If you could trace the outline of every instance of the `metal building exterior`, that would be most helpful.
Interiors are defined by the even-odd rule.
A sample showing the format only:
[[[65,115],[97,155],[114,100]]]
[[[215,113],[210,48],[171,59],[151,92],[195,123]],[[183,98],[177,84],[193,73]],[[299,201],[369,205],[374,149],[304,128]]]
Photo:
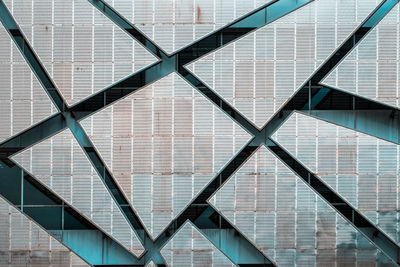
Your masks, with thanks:
[[[40,0],[0,0],[0,266],[362,266],[400,266],[400,5],[398,0]]]

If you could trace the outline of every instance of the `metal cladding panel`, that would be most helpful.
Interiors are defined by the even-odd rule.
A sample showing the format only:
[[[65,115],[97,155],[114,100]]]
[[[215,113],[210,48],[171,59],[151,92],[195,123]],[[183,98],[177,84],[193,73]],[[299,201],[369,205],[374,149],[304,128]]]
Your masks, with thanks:
[[[267,4],[270,1],[254,0],[249,1],[233,0],[195,0],[191,1],[183,0],[157,0],[153,1],[143,0],[132,1],[128,0],[105,0],[105,2],[112,6],[118,12],[131,22],[169,54],[183,47],[240,17],[260,6]]]
[[[250,139],[250,135],[237,125],[210,102],[196,91],[176,74],[172,74],[148,86],[107,108],[82,121],[83,126],[107,165],[112,171],[115,178],[150,232],[155,237],[163,230],[174,217],[178,215],[190,201]]]
[[[186,222],[161,250],[161,253],[169,266],[214,266],[223,267],[234,266],[234,264],[220,251],[201,234],[190,222]]]
[[[73,136],[69,129],[68,129],[14,156],[13,160],[71,205],[78,211],[96,224],[117,241],[139,257],[144,251],[143,247],[112,198],[99,177],[92,168],[90,163],[83,151]],[[46,163],[48,167],[42,168],[43,163]]]
[[[8,34],[2,24],[0,26],[0,38],[1,42],[0,55],[0,112],[1,116],[0,131],[0,142],[38,122],[46,118],[55,112],[55,109],[49,98],[32,72]]]
[[[276,133],[274,137],[281,145],[337,192],[353,206],[367,217],[397,243],[400,243],[399,228],[399,216],[397,207],[400,196],[397,189],[399,181],[399,157],[400,153],[398,145],[319,120],[307,116],[296,112],[281,127]],[[306,153],[299,148],[313,144]]]
[[[382,260],[377,256],[379,252],[345,220],[338,214],[300,179],[278,160],[272,154],[267,148],[261,147],[242,167],[234,176],[230,178],[216,194],[210,199],[210,203],[253,243],[267,255],[271,256],[279,266],[320,266],[324,264],[343,266],[340,264],[358,265],[374,265]],[[367,254],[371,256],[366,259],[360,255]],[[382,259],[385,264],[389,259]]]
[[[72,266],[76,267],[81,266],[87,266],[89,265],[65,247],[32,221],[23,215],[20,211],[13,207],[1,197],[0,199],[0,265],[5,267],[12,266],[62,266]]]
[[[235,107],[258,127],[262,127],[267,121],[293,94],[334,50],[340,44],[347,38],[377,5],[381,1],[371,0],[366,1],[316,0],[286,16],[263,27],[231,44],[199,59],[188,66],[198,76],[227,101]]]
[[[321,83],[344,90],[397,107],[399,106],[399,75],[400,45],[399,41],[400,23],[400,7],[398,3],[369,34],[354,49]]]
[[[73,104],[138,70],[156,61],[156,59],[137,42],[107,18],[86,0],[65,1],[61,0],[48,1],[44,0],[12,0],[6,4],[50,75],[54,80],[61,93],[69,105]]]

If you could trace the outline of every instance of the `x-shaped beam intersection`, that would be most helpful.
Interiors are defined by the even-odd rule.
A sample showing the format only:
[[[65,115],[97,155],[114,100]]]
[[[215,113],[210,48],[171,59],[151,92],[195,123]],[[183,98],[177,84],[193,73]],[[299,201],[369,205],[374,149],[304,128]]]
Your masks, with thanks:
[[[385,111],[394,109],[387,106],[324,86],[320,84],[324,77],[339,64],[371,29],[383,18],[398,1],[390,0],[383,2],[362,24],[321,66],[263,128],[259,129],[215,93],[211,89],[184,66],[198,58],[247,34],[277,19],[310,2],[310,0],[296,1],[284,0],[272,1],[230,24],[170,55],[165,52],[145,36],[134,26],[101,0],[88,0],[115,23],[152,53],[160,60],[78,103],[68,107],[10,14],[8,20],[1,19],[19,48],[60,112],[22,133],[17,135],[0,145],[3,161],[7,162],[7,158],[28,146],[47,138],[66,128],[70,128],[130,224],[136,231],[141,230],[144,235],[138,235],[147,251],[144,255],[144,264],[152,259],[159,264],[165,264],[159,250],[188,218],[201,230],[212,213],[219,215],[219,225],[214,226],[233,229],[248,246],[252,247],[251,243],[213,208],[207,201],[234,172],[263,144],[267,147],[337,211],[395,262],[399,264],[399,246],[389,238],[342,198],[274,141],[269,138],[295,110],[311,111],[328,100],[338,96],[352,99],[352,110],[356,101],[369,107],[364,109]],[[253,135],[252,139],[233,159],[201,192],[173,222],[153,241],[142,223],[135,213],[78,121],[109,105],[172,72],[177,73],[234,120]],[[234,262],[238,264],[237,259],[210,237],[206,237]],[[260,265],[273,265],[274,264],[256,249]],[[213,221],[206,224],[209,229]],[[51,125],[45,132],[41,130]],[[356,128],[348,125],[342,125],[346,127]]]

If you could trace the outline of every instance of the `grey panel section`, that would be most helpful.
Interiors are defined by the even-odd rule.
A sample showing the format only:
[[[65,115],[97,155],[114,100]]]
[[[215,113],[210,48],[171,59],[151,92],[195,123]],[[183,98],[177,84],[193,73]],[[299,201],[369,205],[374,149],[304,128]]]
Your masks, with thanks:
[[[32,221],[26,217],[18,210],[13,207],[0,196],[0,266],[4,267],[27,266],[64,266],[79,267],[90,266],[60,243]]]
[[[235,266],[231,261],[199,232],[190,222],[186,222],[181,228],[161,250],[161,253],[169,266],[215,266],[222,267]]]
[[[73,136],[69,129],[68,129],[18,154],[12,158],[16,162],[75,208],[82,214],[91,220],[117,241],[137,256],[139,256],[145,251],[140,242],[120,211],[99,177],[96,173],[79,145]]]
[[[82,125],[98,150],[107,165],[112,171],[115,178],[152,235],[157,236],[167,225],[231,158],[241,148],[248,142],[251,136],[217,108],[176,74],[172,74],[146,87],[111,106],[82,121]]]
[[[221,189],[210,199],[210,203],[231,222],[261,250],[276,261],[279,266],[321,266],[325,264],[332,266],[358,265],[363,266],[375,265],[375,262],[386,263],[390,265],[389,260],[378,251],[346,221],[329,206],[284,165],[272,155],[267,148],[261,147]]]
[[[229,45],[196,61],[188,66],[198,76],[220,95],[257,126],[261,128],[271,117],[306,80],[335,49],[339,45],[345,40],[377,5],[381,1],[371,0],[362,1],[352,0],[347,1],[335,0],[317,0],[278,20],[267,25]]]
[[[399,185],[399,165],[400,153],[398,145],[347,129],[300,114],[295,113],[277,132],[274,137],[280,144],[317,175],[352,205],[366,216],[396,242],[400,243],[399,228],[399,217],[398,208],[400,195],[397,189]]]
[[[2,24],[0,23],[0,114],[0,143],[4,140],[53,114],[56,110],[46,93],[32,72],[8,34]]]
[[[49,1],[37,0],[13,0],[7,5],[14,17],[49,73],[56,83],[58,88],[69,105],[73,104],[136,71],[157,60],[139,44],[113,23],[87,1],[83,0],[66,1],[60,0]]]
[[[267,4],[271,0],[252,0],[248,1],[236,0],[179,0],[175,1],[171,0],[156,0],[152,1],[146,0],[138,0],[134,1],[128,0],[104,0],[109,4],[114,7],[117,11],[130,21],[150,38],[156,42],[160,47],[168,53],[171,53],[183,47],[240,17],[260,6]]]
[[[398,3],[376,27],[368,35],[340,64],[322,83],[327,85],[351,92],[372,99],[380,101],[393,106],[399,107],[400,69],[400,6]]]

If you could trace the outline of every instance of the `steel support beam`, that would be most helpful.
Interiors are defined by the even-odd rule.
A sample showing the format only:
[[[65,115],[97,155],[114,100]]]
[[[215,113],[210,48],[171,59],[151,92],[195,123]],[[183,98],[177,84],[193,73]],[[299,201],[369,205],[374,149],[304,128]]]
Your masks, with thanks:
[[[190,72],[184,69],[183,65],[188,63],[262,26],[311,1],[295,1],[284,0],[270,3],[232,23],[169,56],[141,34],[130,24],[103,2],[99,0],[88,0],[108,16],[119,25],[125,25],[124,29],[134,38],[144,45],[149,51],[158,56],[161,60],[92,96],[85,100],[69,108],[65,108],[65,104],[60,104],[55,94],[53,100],[66,117],[71,117],[75,122],[90,115],[94,112],[151,83],[175,71],[181,74],[184,78],[228,115],[255,136],[250,144],[243,149],[227,166],[201,193],[178,218],[173,221],[167,229],[155,242],[150,245],[145,244],[146,249],[150,248],[145,255],[156,255],[152,248],[161,247],[188,217],[195,222],[204,211],[204,207],[199,210],[199,205],[207,204],[207,200],[222,184],[228,178],[246,161],[259,145],[264,143],[289,116],[295,110],[302,110],[309,100],[309,86],[301,88],[289,102],[273,118],[261,131],[252,127],[251,123],[222,99],[217,96]],[[319,82],[332,70],[387,13],[398,1],[388,0],[376,9],[358,29],[315,73],[306,84],[312,86],[319,86]],[[4,152],[8,156],[13,153],[22,146],[14,146],[14,150],[12,144],[17,144],[17,138],[21,139],[35,131],[33,127],[17,137],[12,138],[1,146],[14,152],[10,153]],[[379,240],[370,240],[397,263],[399,258],[394,258],[395,253],[382,245]],[[10,32],[17,44],[21,43],[25,47],[28,43],[20,41],[22,35],[15,30],[14,34]],[[92,151],[93,145],[83,139],[80,143],[86,151]],[[53,87],[46,82],[42,82],[48,90],[49,96]],[[322,105],[309,106],[311,116],[315,108]],[[71,125],[66,123],[65,127],[61,125],[57,132]],[[125,214],[129,219],[129,212],[121,207]],[[319,102],[325,103],[326,99],[325,95]],[[359,229],[361,233],[368,237],[368,233]],[[146,262],[153,257],[145,256]],[[35,73],[40,81],[40,74]],[[324,199],[332,205],[329,199]],[[355,222],[350,222],[357,228]],[[398,245],[395,249],[398,255]],[[75,128],[81,135],[79,128]],[[25,56],[28,62],[30,57]],[[383,234],[377,230],[378,235]],[[9,23],[2,20],[3,24]],[[4,13],[0,13],[2,19]],[[121,21],[117,21],[114,15]],[[32,69],[36,66],[31,64]],[[366,122],[369,117],[365,116]],[[328,117],[328,115],[317,115]],[[346,218],[346,214],[341,214]],[[314,191],[318,192],[314,187]]]
[[[64,201],[44,185],[24,171],[17,165],[9,166],[0,161],[0,193],[7,201],[18,209],[24,214],[36,222],[54,237],[65,245],[88,263],[93,264],[117,264],[140,263],[137,258],[90,221],[83,216],[74,208]]]
[[[232,41],[310,2],[310,0],[305,0],[294,2],[287,0],[273,1],[198,41],[179,52],[169,56],[145,37],[133,26],[117,14],[103,2],[98,0],[89,1],[142,44],[151,52],[163,60],[157,62],[96,94],[92,95],[90,98],[71,107],[66,105],[53,82],[19,29],[16,23],[3,4],[1,16],[3,23],[37,77],[60,112],[46,122],[58,125],[44,136],[49,137],[67,127],[71,130],[88,157],[133,228],[142,232],[141,239],[147,250],[153,251],[149,235],[132,209],[125,197],[98,154],[83,129],[77,121],[86,117],[94,112],[151,83],[175,71],[183,65]],[[37,137],[37,131],[45,126],[43,122],[14,137],[2,144],[3,159],[40,140],[43,136]],[[158,251],[156,257],[159,264],[164,264]],[[62,118],[64,123],[56,123],[57,118]],[[28,143],[21,144],[20,140],[28,140]],[[264,256],[262,261],[270,263]],[[30,139],[25,138],[31,135],[35,136]]]
[[[400,252],[399,245],[393,241],[383,232],[373,224],[363,215],[359,212],[342,197],[331,189],[330,187],[323,182],[321,178],[315,175],[275,141],[269,139],[267,143],[267,148],[278,158],[295,173],[324,200],[328,202],[331,206],[357,229],[361,233],[398,265],[400,262]]]

